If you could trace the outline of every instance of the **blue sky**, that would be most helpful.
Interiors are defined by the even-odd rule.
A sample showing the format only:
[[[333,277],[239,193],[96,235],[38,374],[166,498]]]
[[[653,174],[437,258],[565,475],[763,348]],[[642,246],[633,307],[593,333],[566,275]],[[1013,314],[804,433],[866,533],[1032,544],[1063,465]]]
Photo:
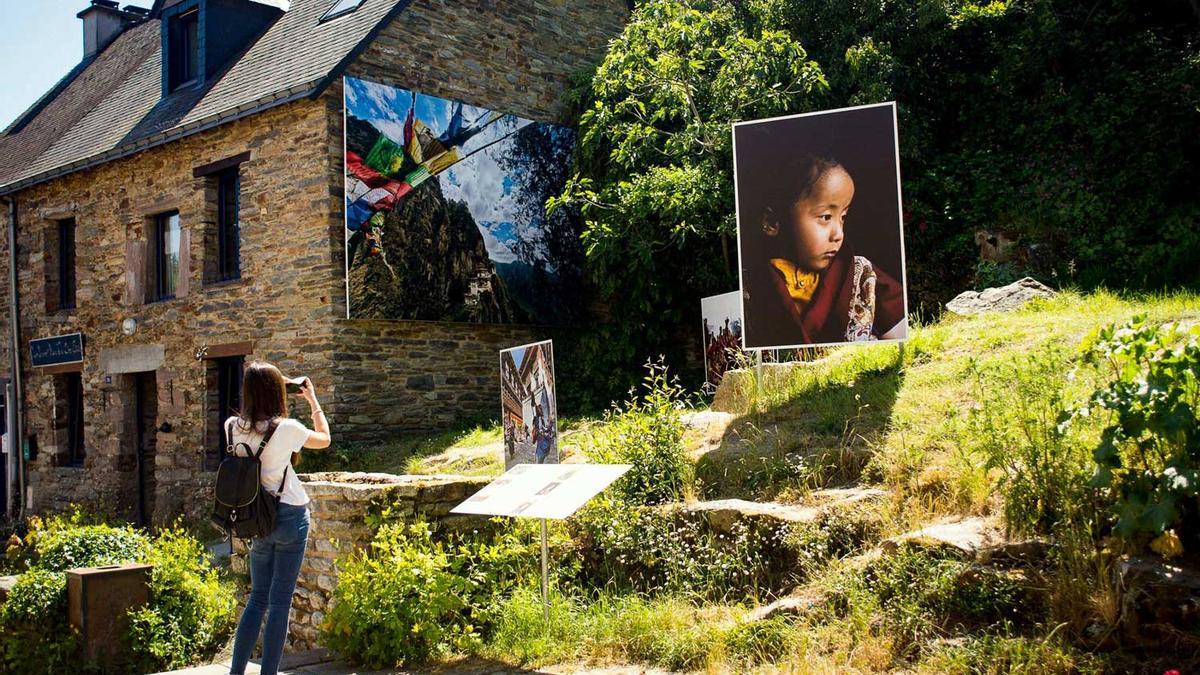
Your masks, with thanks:
[[[0,93],[0,129],[7,126],[82,59],[82,22],[75,15],[89,5],[88,0],[0,0]],[[149,0],[122,3],[149,6]]]

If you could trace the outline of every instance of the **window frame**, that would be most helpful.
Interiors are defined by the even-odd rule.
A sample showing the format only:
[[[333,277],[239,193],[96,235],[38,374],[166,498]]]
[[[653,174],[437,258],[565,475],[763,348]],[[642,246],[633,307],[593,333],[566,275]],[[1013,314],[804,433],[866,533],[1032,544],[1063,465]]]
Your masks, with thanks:
[[[321,23],[355,12],[364,4],[366,0],[357,0],[356,4],[349,5],[340,9],[337,7],[347,0],[335,0],[329,8],[322,16],[318,23]],[[356,0],[349,0],[353,2]]]
[[[152,249],[153,261],[151,277],[146,287],[153,290],[148,302],[159,302],[175,299],[178,292],[181,272],[180,268],[182,241],[182,224],[178,211],[174,210],[156,214],[153,218],[153,229],[149,242]],[[177,229],[176,244],[176,277],[169,294],[166,289],[167,245],[166,229],[174,217]]]
[[[216,252],[216,283],[241,279],[240,254],[240,208],[241,182],[240,167],[236,165],[220,172],[216,175],[217,193]]]
[[[166,55],[167,59],[167,91],[172,92],[197,82],[201,79],[200,46],[200,10],[198,6],[194,6],[168,18]]]
[[[60,452],[62,466],[81,468],[85,465],[87,453],[85,443],[85,405],[82,372],[76,371],[57,374],[65,395],[65,402],[67,407],[65,436],[61,437],[65,440],[65,452]]]

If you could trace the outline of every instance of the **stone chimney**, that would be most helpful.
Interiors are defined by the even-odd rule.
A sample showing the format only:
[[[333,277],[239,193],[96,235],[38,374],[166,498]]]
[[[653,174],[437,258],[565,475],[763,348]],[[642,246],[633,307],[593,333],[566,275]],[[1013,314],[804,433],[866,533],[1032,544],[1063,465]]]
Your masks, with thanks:
[[[115,0],[91,0],[91,5],[77,14],[83,23],[83,58],[87,59],[105,48],[128,27],[144,21],[149,14],[148,10],[130,5],[121,10]]]

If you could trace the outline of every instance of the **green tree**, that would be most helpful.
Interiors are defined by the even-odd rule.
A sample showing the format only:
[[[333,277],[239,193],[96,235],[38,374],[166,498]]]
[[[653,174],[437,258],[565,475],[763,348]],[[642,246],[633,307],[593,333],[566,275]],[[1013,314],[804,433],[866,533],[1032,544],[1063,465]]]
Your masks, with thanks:
[[[809,109],[827,84],[821,71],[791,34],[768,26],[764,20],[782,0],[648,0],[640,4],[592,77],[577,93],[582,111],[575,172],[560,198],[551,201],[551,209],[568,205],[579,208],[584,219],[583,238],[596,288],[606,299],[616,325],[601,332],[592,358],[599,361],[595,378],[627,382],[630,369],[650,352],[671,341],[673,326],[699,326],[698,299],[703,295],[731,290],[737,283],[731,137],[733,122]]]

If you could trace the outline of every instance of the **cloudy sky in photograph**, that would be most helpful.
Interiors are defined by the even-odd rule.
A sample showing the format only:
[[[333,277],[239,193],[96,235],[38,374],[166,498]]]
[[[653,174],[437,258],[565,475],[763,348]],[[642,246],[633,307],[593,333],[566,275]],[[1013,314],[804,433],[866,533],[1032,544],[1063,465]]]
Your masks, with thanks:
[[[498,164],[509,142],[502,139],[533,122],[507,114],[463,145],[463,153],[471,156],[438,177],[446,199],[465,201],[481,232],[490,258],[495,263],[508,263],[518,260],[512,248],[520,238],[534,243],[540,239],[540,230],[522,212],[514,198],[514,183],[511,176]],[[345,97],[348,114],[369,122],[392,140],[402,144],[404,123],[414,99],[410,91],[354,78],[346,78]],[[415,98],[415,117],[429,127],[435,135],[440,135],[449,127],[455,102],[418,93]],[[463,124],[486,118],[491,110],[463,105]]]

